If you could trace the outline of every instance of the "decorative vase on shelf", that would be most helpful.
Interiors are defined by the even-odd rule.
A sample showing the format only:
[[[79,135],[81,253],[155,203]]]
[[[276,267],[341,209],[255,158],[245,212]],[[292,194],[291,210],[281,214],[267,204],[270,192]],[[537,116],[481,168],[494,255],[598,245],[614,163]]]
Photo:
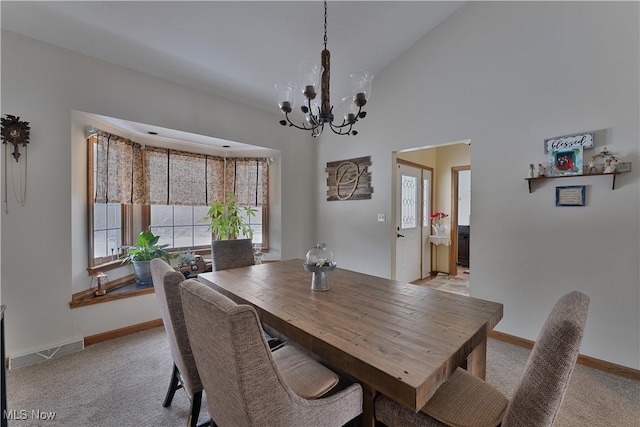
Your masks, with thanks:
[[[445,224],[433,224],[432,226],[434,233],[435,236],[440,237],[445,236],[447,229],[447,225]]]

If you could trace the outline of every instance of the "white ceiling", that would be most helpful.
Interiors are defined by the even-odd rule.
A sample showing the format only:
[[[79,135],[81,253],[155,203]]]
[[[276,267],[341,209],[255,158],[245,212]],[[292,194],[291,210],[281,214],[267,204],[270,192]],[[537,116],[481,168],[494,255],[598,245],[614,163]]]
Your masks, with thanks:
[[[298,80],[298,63],[309,61],[320,62],[320,52],[323,47],[324,6],[320,0],[310,1],[4,1],[0,2],[2,28],[94,57],[266,110],[278,111],[273,86],[277,82]],[[464,3],[455,1],[333,1],[328,3],[328,48],[331,52],[331,96],[334,103],[348,94],[348,75],[356,70],[377,73]],[[371,101],[375,103],[375,77]]]

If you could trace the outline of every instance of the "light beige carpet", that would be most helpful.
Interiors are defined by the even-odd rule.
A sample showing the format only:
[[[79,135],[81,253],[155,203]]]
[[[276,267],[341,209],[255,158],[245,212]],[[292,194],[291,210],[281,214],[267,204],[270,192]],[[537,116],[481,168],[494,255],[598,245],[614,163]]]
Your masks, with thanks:
[[[163,408],[162,403],[169,381],[172,363],[163,327],[154,329],[90,346],[86,350],[34,365],[10,370],[7,375],[9,409],[19,415],[26,410],[26,419],[10,421],[9,425],[24,427],[34,426],[97,427],[156,426],[166,427],[185,426],[191,404],[183,391],[178,391],[170,408]],[[556,425],[560,427],[640,427],[640,382],[608,374],[586,367],[578,366],[575,371]],[[512,393],[528,354],[528,350],[494,340],[489,340],[488,353],[487,380],[508,396]],[[47,421],[34,419],[32,411],[55,412],[55,419]],[[208,419],[205,395],[200,423]]]
[[[558,427],[640,427],[640,382],[606,373],[586,366],[577,365],[574,370],[562,405],[555,426]],[[487,362],[487,381],[491,383],[508,397],[512,395],[530,350],[495,340],[489,339]]]

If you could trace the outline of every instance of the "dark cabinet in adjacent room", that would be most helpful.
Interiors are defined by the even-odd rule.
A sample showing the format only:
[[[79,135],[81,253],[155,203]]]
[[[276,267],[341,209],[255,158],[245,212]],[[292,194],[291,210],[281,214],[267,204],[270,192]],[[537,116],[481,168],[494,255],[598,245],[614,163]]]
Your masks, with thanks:
[[[470,226],[466,226],[458,225],[458,264],[464,267],[469,267],[469,256],[470,248],[469,244],[470,236]]]

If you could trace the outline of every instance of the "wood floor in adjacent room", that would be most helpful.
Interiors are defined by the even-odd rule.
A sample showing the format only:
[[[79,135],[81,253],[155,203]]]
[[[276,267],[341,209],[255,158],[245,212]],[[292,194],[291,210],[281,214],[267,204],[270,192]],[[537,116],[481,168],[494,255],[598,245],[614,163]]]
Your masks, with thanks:
[[[414,284],[427,286],[430,288],[444,291],[469,296],[469,284],[470,270],[466,267],[458,266],[456,276],[450,276],[440,272],[437,276],[412,282]]]

